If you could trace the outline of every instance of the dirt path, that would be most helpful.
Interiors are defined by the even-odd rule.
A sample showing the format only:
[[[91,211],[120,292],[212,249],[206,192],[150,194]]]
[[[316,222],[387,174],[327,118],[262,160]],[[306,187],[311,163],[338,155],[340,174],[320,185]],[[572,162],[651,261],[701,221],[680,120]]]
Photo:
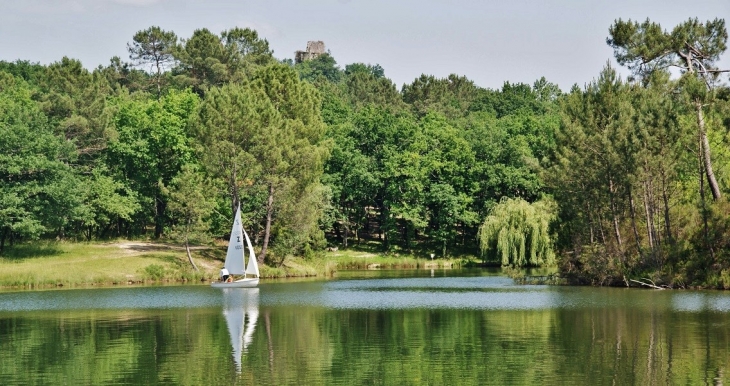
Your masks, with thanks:
[[[134,256],[152,252],[170,252],[181,253],[187,261],[187,256],[185,256],[185,246],[165,243],[158,243],[135,241],[122,241],[124,242],[109,243],[109,245],[117,247],[123,251],[123,256]],[[219,261],[208,258],[202,257],[198,254],[192,257],[201,270],[210,271],[218,269],[222,265]],[[207,246],[191,246],[190,249],[198,252],[212,249],[215,247]]]
[[[185,251],[185,247],[183,246],[171,244],[130,241],[124,241],[126,242],[113,243],[109,244],[125,250],[127,254],[134,254],[155,251]],[[197,251],[209,249],[213,247],[205,246],[194,246],[190,247],[190,251]]]

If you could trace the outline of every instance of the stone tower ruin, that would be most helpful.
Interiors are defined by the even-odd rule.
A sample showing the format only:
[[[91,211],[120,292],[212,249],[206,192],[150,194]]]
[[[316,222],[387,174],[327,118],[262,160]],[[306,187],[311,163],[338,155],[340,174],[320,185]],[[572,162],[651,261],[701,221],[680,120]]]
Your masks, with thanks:
[[[323,41],[308,41],[306,51],[301,51],[299,50],[295,52],[295,63],[301,63],[301,62],[314,59],[321,55],[325,53],[325,45]]]

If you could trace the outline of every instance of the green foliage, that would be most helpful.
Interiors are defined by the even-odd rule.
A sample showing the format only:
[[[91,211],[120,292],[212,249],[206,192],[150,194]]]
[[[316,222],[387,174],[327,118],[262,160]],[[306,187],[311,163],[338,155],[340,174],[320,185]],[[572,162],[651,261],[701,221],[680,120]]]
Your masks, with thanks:
[[[21,79],[32,84],[40,78],[45,71],[45,67],[37,63],[32,63],[28,60],[19,60],[12,62],[0,61],[0,73],[5,73],[13,77]]]
[[[301,79],[313,82],[317,80],[321,77],[330,82],[338,82],[342,76],[342,70],[337,65],[337,63],[333,57],[329,54],[325,53],[311,60],[307,60],[300,63],[296,64],[295,68],[299,74]]]
[[[213,190],[210,183],[201,172],[197,171],[193,164],[187,164],[182,167],[181,172],[172,180],[169,187],[162,187],[163,193],[169,200],[168,209],[175,220],[172,226],[172,230],[169,236],[187,245],[189,241],[200,242],[205,242],[209,240],[208,230],[211,228],[207,222],[215,205],[215,197],[208,194]]]
[[[404,110],[405,107],[398,92],[395,84],[389,79],[375,75],[370,72],[362,71],[355,71],[346,75],[345,84],[350,103],[357,108],[361,108],[365,106],[373,105],[397,111]]]
[[[76,225],[84,235],[87,240],[91,240],[94,236],[101,237],[108,237],[107,231],[120,221],[132,221],[134,215],[140,211],[141,207],[137,193],[128,186],[109,175],[109,171],[104,166],[93,169],[90,178],[85,178],[79,188],[82,192],[81,200],[82,204],[77,210],[74,218]]]
[[[327,147],[322,142],[325,127],[321,119],[318,94],[309,84],[300,81],[293,69],[277,64],[257,69],[250,81],[242,85],[232,85],[210,91],[201,107],[199,122],[197,126],[198,138],[206,149],[204,161],[210,171],[226,183],[233,207],[240,201],[251,204],[256,210],[243,215],[252,220],[254,233],[264,228],[264,234],[261,257],[264,257],[270,236],[274,235],[279,238],[282,244],[297,248],[307,241],[317,223],[322,210],[322,190],[318,186],[324,160],[327,155]]]
[[[135,60],[137,65],[144,66],[148,64],[155,66],[158,74],[164,69],[164,65],[173,59],[172,52],[174,47],[177,43],[178,38],[173,31],[165,31],[156,25],[143,30],[139,31],[133,36],[133,43],[128,43],[127,47],[130,54],[130,59]]]
[[[479,229],[479,239],[482,255],[491,253],[501,257],[502,266],[512,265],[517,267],[551,265],[555,263],[552,238],[549,231],[551,222],[555,221],[557,208],[555,202],[546,198],[531,204],[521,199],[505,199],[496,204]]]
[[[172,73],[177,77],[176,82],[185,87],[191,86],[202,97],[211,87],[225,85],[232,73],[227,65],[230,58],[229,52],[223,44],[220,37],[205,28],[194,30],[192,37],[183,41],[182,45],[177,46],[174,53],[177,64]]]
[[[144,268],[144,274],[145,280],[160,281],[165,275],[165,268],[161,265],[155,264],[151,264]]]
[[[117,56],[111,58],[109,65],[105,67],[100,66],[94,71],[106,80],[115,93],[127,93],[142,92],[149,89],[150,81],[149,82],[150,75],[146,72],[142,70],[134,68],[132,64],[124,62]]]
[[[728,36],[724,19],[716,19],[702,23],[696,18],[692,18],[678,25],[670,32],[663,30],[659,24],[651,21],[647,18],[644,22],[616,20],[609,30],[610,35],[606,40],[607,44],[613,48],[615,56],[620,65],[625,65],[637,75],[644,76],[657,70],[663,70],[671,66],[676,66],[690,72],[696,71],[700,73],[715,69],[713,65],[725,50]],[[705,73],[712,78],[718,74]]]
[[[36,86],[39,90],[37,98],[55,133],[72,142],[84,165],[92,163],[101,151],[106,148],[108,140],[116,134],[111,126],[111,113],[107,98],[111,92],[111,88],[107,80],[99,72],[91,73],[83,67],[80,61],[64,57],[60,62],[53,63],[46,67]]]
[[[173,91],[158,100],[145,100],[119,99],[115,121],[116,130],[119,134],[115,141],[111,142],[107,151],[107,158],[117,177],[139,194],[139,198],[145,205],[148,211],[139,215],[144,216],[152,215],[156,226],[155,234],[158,238],[169,221],[166,211],[167,202],[161,191],[161,187],[169,184],[180,172],[184,165],[194,161],[195,155],[191,136],[188,133],[188,123],[197,111],[198,97],[190,91]]]
[[[130,59],[134,61],[135,65],[143,68],[149,66],[149,72],[154,71],[156,80],[156,91],[159,98],[161,96],[162,88],[162,73],[166,68],[174,59],[173,53],[177,45],[178,37],[173,31],[165,31],[155,25],[144,30],[138,31],[133,38],[133,43],[128,43],[127,47]]]
[[[492,113],[499,118],[512,115],[523,115],[527,113],[540,114],[545,112],[547,105],[557,97],[560,93],[556,86],[546,81],[544,77],[535,82],[534,88],[527,84],[522,83],[514,84],[505,81],[501,90],[478,90],[469,108],[470,111],[478,111]]]
[[[422,116],[431,111],[438,112],[450,118],[456,118],[464,115],[480,93],[480,89],[471,81],[465,77],[458,76],[453,73],[444,79],[438,79],[433,76],[429,76],[424,74],[415,80],[412,84],[403,86],[402,92],[404,101],[409,104],[416,114]]]
[[[260,38],[257,32],[249,28],[242,29],[238,27],[222,32],[221,36],[229,55],[229,65],[233,71],[242,71],[247,74],[251,71],[251,67],[267,65],[274,61],[273,52],[270,48],[268,40]]]
[[[352,75],[356,73],[363,73],[371,75],[377,79],[384,78],[384,69],[378,64],[373,65],[360,63],[354,63],[345,66],[345,75]]]
[[[730,269],[725,269],[720,272],[719,283],[719,287],[726,290],[730,289]]]
[[[116,58],[93,73],[85,72],[78,62],[66,58],[48,69],[19,64],[7,67],[36,83],[53,127],[82,146],[76,147],[85,160],[75,207],[60,224],[86,238],[140,234],[152,222],[157,236],[167,231],[171,237],[184,228],[186,214],[171,201],[174,194],[199,198],[200,181],[180,184],[185,169],[200,160],[199,175],[218,209],[199,225],[203,237],[206,227],[217,235],[225,232],[232,205],[241,201],[245,220],[258,245],[274,242],[279,258],[308,250],[315,251],[332,242],[330,230],[343,241],[379,234],[386,249],[397,247],[448,250],[463,249],[476,231],[476,219],[503,194],[534,197],[541,188],[537,172],[540,158],[550,151],[550,125],[541,116],[546,109],[519,109],[520,104],[552,105],[559,92],[543,79],[502,113],[503,122],[481,121],[474,104],[483,91],[466,78],[453,75],[444,80],[423,76],[399,93],[380,65],[353,63],[341,70],[329,54],[293,67],[274,65],[268,42],[251,29],[233,28],[216,35],[205,29],[196,30],[191,37],[180,42],[172,32],[152,27],[138,32],[128,47],[134,63],[154,66],[159,102],[143,92],[152,76]],[[205,97],[198,114],[195,102],[178,89],[189,86]],[[530,111],[517,120],[514,111]],[[193,189],[185,193],[176,191],[184,186]],[[176,64],[167,72],[172,55]],[[297,79],[307,79],[317,90]],[[479,152],[492,145],[491,153]],[[189,125],[191,114],[197,118]]]
[[[7,238],[20,237],[36,238],[49,229],[61,232],[69,213],[79,204],[78,181],[68,164],[76,159],[72,144],[53,134],[47,119],[36,103],[32,101],[30,89],[22,80],[6,84],[0,91],[0,253]]]
[[[720,194],[726,187],[727,169],[721,166],[714,174],[713,165],[726,165],[727,139],[716,132],[720,125],[717,117],[723,103],[715,97],[715,90],[720,84],[715,63],[726,47],[727,34],[722,19],[703,24],[692,18],[668,32],[649,20],[640,23],[618,19],[610,28],[607,43],[613,47],[617,60],[631,70],[633,76],[627,84],[609,66],[583,90],[575,88],[560,101],[564,120],[556,134],[557,146],[544,165],[549,166],[543,176],[560,206],[558,247],[571,254],[562,259],[563,273],[582,283],[625,285],[626,279],[636,276],[651,277],[655,282],[682,285],[711,284],[710,276],[729,265],[722,252],[727,229],[721,218],[728,213]],[[683,73],[676,81],[671,78],[668,67],[679,67]],[[712,192],[713,202],[708,202],[708,190]]]

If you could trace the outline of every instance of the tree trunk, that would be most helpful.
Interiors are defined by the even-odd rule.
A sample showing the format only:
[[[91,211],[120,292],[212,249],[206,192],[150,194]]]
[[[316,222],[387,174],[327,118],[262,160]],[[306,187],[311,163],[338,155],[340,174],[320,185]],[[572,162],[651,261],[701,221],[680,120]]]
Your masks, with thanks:
[[[343,247],[346,248],[348,247],[348,237],[350,232],[349,219],[346,215],[346,219],[344,224],[343,225],[344,231],[342,235]]]
[[[668,190],[666,181],[664,173],[662,173],[662,195],[665,227],[666,239],[670,244],[674,244],[674,240],[671,231],[670,217],[668,193],[667,190]]]
[[[156,77],[157,93],[157,99],[159,100],[161,97],[161,65],[159,60],[157,60],[156,63],[157,73]]]
[[[705,192],[704,183],[703,170],[707,171],[706,170],[703,160],[704,156],[702,150],[703,142],[702,138],[700,138],[699,145],[700,149],[699,160],[700,188],[700,195],[702,208],[703,228],[704,238],[703,236],[705,250],[710,252],[712,260],[714,260],[714,252],[710,246],[709,237],[708,215],[707,210],[707,206],[705,198]],[[699,137],[702,137],[702,133],[701,132]]]
[[[589,225],[590,235],[590,244],[593,245],[595,241],[594,238],[594,223],[590,203],[587,203],[587,213]]]
[[[273,214],[273,200],[274,189],[273,184],[269,184],[269,192],[266,210],[266,220],[264,238],[263,242],[262,251],[257,261],[261,264],[264,262],[267,251],[270,235],[271,225]]]
[[[649,246],[652,251],[654,250],[654,241],[651,223],[651,210],[649,206],[649,201],[648,199],[649,193],[647,190],[647,184],[648,183],[644,182],[644,207],[645,211],[646,221],[648,240]]]
[[[718,201],[721,197],[721,193],[713,171],[711,160],[711,153],[708,138],[706,134],[701,102],[698,99],[695,103],[700,136],[700,148],[704,169],[712,194],[714,201]]]
[[[343,233],[341,228],[344,228],[344,224],[343,224],[339,221],[335,221],[333,225],[334,234],[335,238],[340,240],[343,241]]]
[[[648,184],[647,197],[649,201],[649,205],[651,217],[651,229],[655,247],[657,247],[661,244],[661,240],[659,232],[657,232],[656,221],[656,215],[657,211],[656,208],[656,204],[653,192],[654,192],[653,181],[652,179],[649,179]]]
[[[231,190],[232,200],[232,212],[235,217],[235,213],[240,202],[238,190],[236,182],[237,176],[237,172],[235,162],[231,173],[229,182],[229,186]]]
[[[8,228],[6,227],[4,227],[0,236],[0,254],[2,254],[4,250],[5,243],[8,232]]]
[[[197,273],[199,270],[192,258],[188,241],[187,236],[186,237],[185,244],[187,256],[190,263]]]
[[[161,197],[157,196],[155,199],[156,204],[155,207],[155,233],[154,235],[155,239],[159,239],[163,233],[164,227],[164,215],[166,207],[166,203],[162,199]]]
[[[616,207],[614,194],[615,192],[614,186],[612,178],[609,178],[610,203],[611,207],[611,212],[613,220],[614,230],[616,239],[618,244],[619,250],[623,253],[622,243],[622,239],[621,237],[619,224],[617,211]]]
[[[602,243],[605,247],[606,243],[607,245],[606,238],[603,227],[603,219],[600,213],[601,212],[597,213],[598,218],[598,222],[601,239]]]
[[[638,231],[636,223],[636,218],[635,203],[633,197],[631,188],[629,186],[628,190],[628,194],[630,206],[631,216],[632,227],[639,255],[643,254],[640,241],[640,237]]]
[[[188,259],[190,263],[197,273],[199,270],[192,258],[189,245],[188,232],[187,228],[190,224],[190,220],[188,218],[188,223],[186,228],[185,237],[185,246]]]

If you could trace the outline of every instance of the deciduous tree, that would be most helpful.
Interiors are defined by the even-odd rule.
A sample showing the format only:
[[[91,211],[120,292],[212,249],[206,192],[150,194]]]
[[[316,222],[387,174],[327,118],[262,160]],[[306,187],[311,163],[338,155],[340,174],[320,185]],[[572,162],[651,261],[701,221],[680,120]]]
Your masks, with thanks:
[[[552,238],[549,231],[551,222],[555,220],[556,212],[556,204],[550,199],[544,199],[531,204],[521,199],[507,199],[502,200],[492,210],[480,228],[479,233],[480,246],[483,254],[494,253],[500,258],[503,266],[512,265],[517,267],[550,265],[555,263]]]
[[[51,129],[47,118],[32,99],[30,90],[24,81],[15,79],[5,72],[0,72],[0,252],[4,248],[6,240],[16,238],[35,238],[47,231],[56,231],[58,236],[63,237],[64,227],[68,222],[70,215],[80,204],[80,194],[76,188],[80,182],[69,165],[76,157],[73,145],[62,137],[55,135]]]

